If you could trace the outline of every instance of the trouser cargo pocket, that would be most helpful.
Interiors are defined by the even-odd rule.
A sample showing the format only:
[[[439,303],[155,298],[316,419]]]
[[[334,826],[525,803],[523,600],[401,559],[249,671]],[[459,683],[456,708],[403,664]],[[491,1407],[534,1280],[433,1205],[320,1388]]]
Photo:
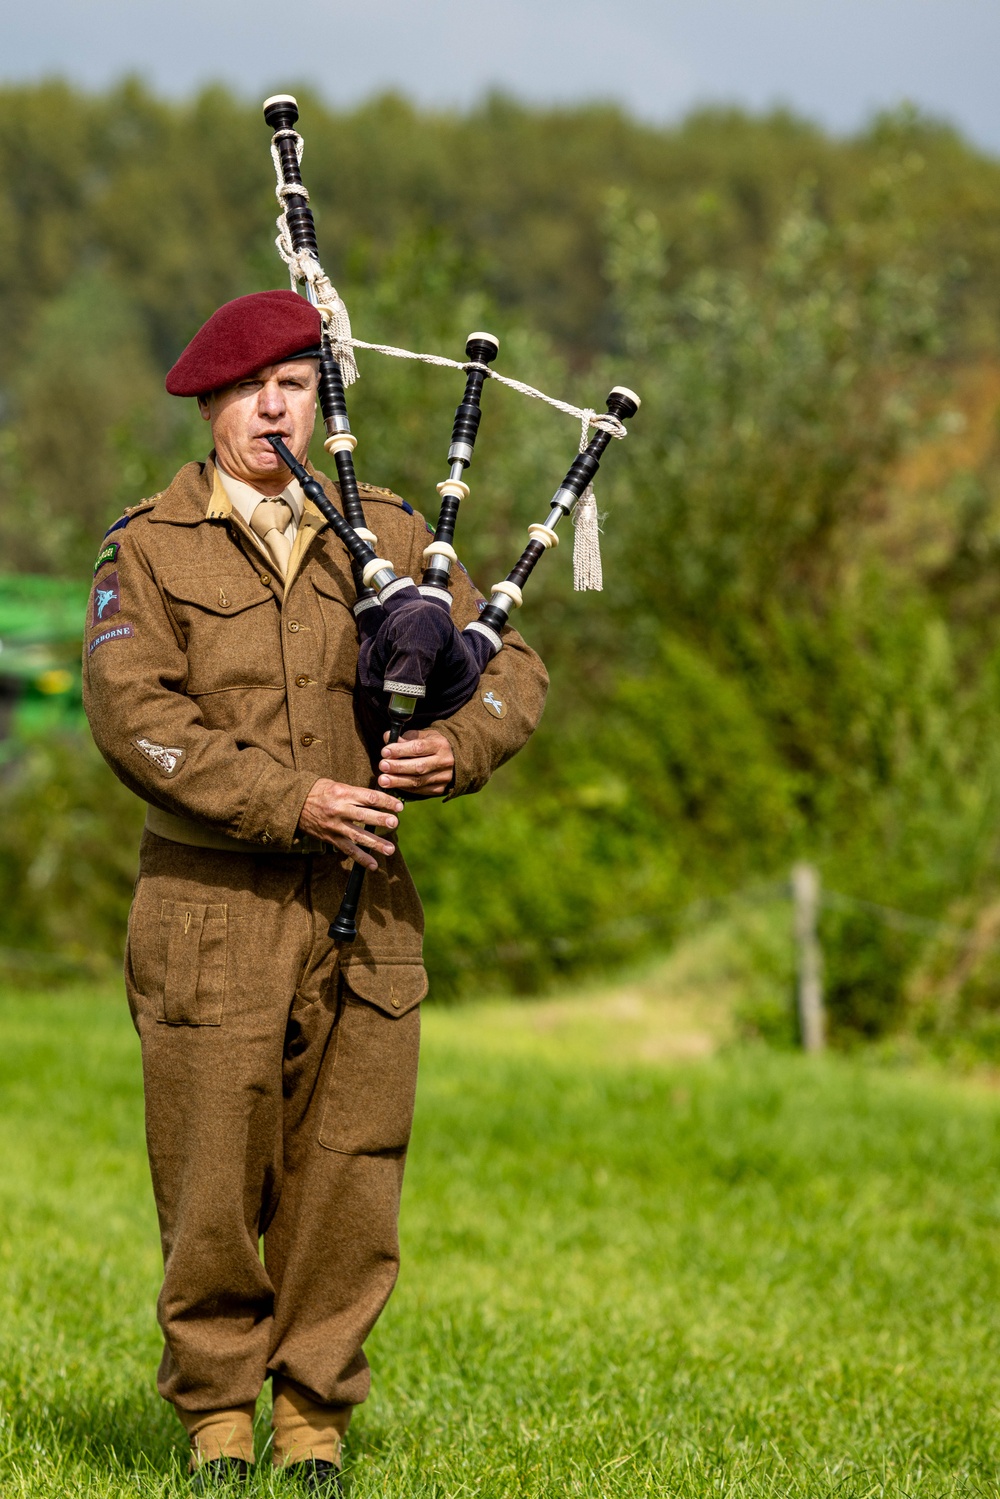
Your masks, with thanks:
[[[369,1154],[406,1149],[413,1120],[419,1052],[420,1015],[419,1002],[426,990],[426,976],[421,968],[390,968],[373,980],[372,975],[349,973],[342,979],[325,1107],[319,1134],[320,1145],[344,1154]]]
[[[228,905],[163,900],[161,905],[159,954],[162,967],[162,1007],[157,1019],[162,1023],[176,1025],[217,1026],[222,1024],[226,978]]]

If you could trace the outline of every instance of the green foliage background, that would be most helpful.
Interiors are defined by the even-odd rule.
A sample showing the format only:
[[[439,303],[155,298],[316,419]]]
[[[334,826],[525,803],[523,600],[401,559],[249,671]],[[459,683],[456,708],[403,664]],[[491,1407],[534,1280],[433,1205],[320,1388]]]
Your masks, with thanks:
[[[837,141],[789,115],[700,112],[672,130],[641,126],[608,106],[542,112],[495,96],[464,117],[422,113],[392,95],[340,113],[302,91],[305,167],[326,263],[349,303],[357,336],[459,355],[469,329],[486,325],[502,337],[502,369],[587,406],[618,381],[637,388],[645,402],[628,441],[610,452],[601,481],[606,592],[574,596],[565,555],[538,569],[520,624],[551,666],[553,689],[541,734],[480,798],[408,811],[404,843],[428,907],[428,956],[439,995],[507,985],[525,988],[664,946],[690,903],[784,871],[794,857],[816,858],[833,889],[985,933],[996,898],[1000,791],[1000,642],[998,638],[1000,166],[941,125],[906,112],[878,119],[858,138]],[[107,522],[207,445],[196,412],[162,394],[162,374],[199,323],[225,298],[283,282],[275,251],[268,135],[256,107],[215,88],[170,105],[130,81],[105,96],[84,96],[59,83],[0,91],[0,546],[8,568],[85,575]],[[0,942],[93,965],[117,960],[138,811],[81,742],[46,738],[9,764],[2,790]],[[836,1031],[844,1040],[910,1024],[945,1044],[1000,1015],[1000,983],[985,935],[973,952],[831,909],[824,931]],[[462,555],[483,587],[504,573],[573,453],[578,434],[568,420],[491,385],[461,538]],[[393,487],[433,515],[457,386],[453,374],[367,356],[351,401],[361,477]]]

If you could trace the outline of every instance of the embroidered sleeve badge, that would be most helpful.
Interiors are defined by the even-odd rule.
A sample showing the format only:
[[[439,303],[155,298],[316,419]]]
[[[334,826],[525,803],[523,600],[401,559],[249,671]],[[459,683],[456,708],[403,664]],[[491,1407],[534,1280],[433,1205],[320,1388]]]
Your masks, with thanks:
[[[108,574],[95,584],[92,623],[96,625],[103,622],[120,611],[120,599],[119,576],[117,571]]]
[[[491,715],[499,719],[505,718],[508,710],[506,701],[498,698],[493,691],[489,690],[483,694],[481,700]]]
[[[167,777],[171,777],[177,772],[185,755],[184,749],[164,746],[142,737],[132,740],[135,747],[149,759]]]
[[[95,576],[103,566],[116,560],[119,549],[119,543],[110,543],[102,547],[94,565],[94,572]]]
[[[88,655],[92,655],[97,648],[112,641],[127,638],[132,638],[135,633],[131,623],[125,623],[102,632],[91,639],[88,646]]]

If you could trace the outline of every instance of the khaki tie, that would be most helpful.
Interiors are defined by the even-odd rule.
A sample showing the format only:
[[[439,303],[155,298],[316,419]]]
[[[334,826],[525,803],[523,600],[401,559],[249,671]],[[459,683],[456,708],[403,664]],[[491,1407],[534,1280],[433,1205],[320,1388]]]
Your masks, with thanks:
[[[283,498],[270,501],[261,501],[253,511],[250,523],[254,532],[263,539],[283,580],[287,574],[292,548],[291,543],[284,534],[292,519],[292,510]]]

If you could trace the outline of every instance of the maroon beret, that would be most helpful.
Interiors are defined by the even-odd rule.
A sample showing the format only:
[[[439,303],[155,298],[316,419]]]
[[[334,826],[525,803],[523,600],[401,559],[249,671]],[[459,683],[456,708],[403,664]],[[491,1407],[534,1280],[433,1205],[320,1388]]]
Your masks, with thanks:
[[[322,329],[320,314],[307,300],[291,290],[271,290],[243,296],[224,304],[204,323],[168,373],[165,383],[168,393],[178,396],[197,396],[230,385],[260,369],[297,356],[318,355]]]

